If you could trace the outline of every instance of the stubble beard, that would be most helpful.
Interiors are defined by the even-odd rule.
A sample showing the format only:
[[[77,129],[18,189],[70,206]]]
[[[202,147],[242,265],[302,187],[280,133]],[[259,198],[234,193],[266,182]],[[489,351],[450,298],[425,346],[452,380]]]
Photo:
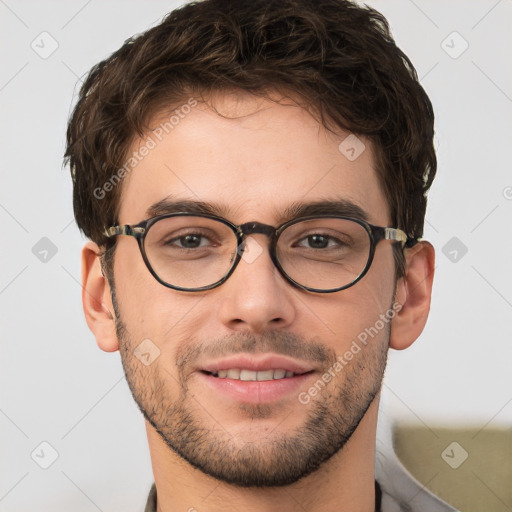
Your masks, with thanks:
[[[205,344],[198,344],[191,349],[189,339],[177,359],[179,378],[173,375],[157,361],[146,367],[133,355],[137,344],[130,336],[122,317],[112,288],[113,301],[116,318],[116,326],[124,372],[134,399],[143,415],[158,433],[169,448],[194,467],[217,480],[240,487],[278,487],[290,485],[312,473],[344,447],[356,429],[380,390],[386,364],[390,330],[389,326],[362,348],[331,382],[321,389],[308,405],[302,405],[298,399],[291,406],[289,414],[308,406],[303,424],[289,433],[269,433],[255,441],[244,440],[243,434],[233,435],[215,419],[215,407],[200,404],[189,389],[191,377],[185,370],[192,354],[196,355]],[[243,352],[278,351],[284,346],[305,347],[305,342],[283,332],[272,331],[256,339],[252,334],[240,333],[227,340],[227,345]],[[268,420],[279,411],[273,404],[238,404],[242,421],[250,421],[253,430],[259,420]],[[309,346],[306,350],[324,363],[326,372],[333,364],[337,355],[325,345],[317,343],[314,347]],[[179,398],[172,399],[172,387],[179,390]],[[276,426],[284,420],[276,420]]]

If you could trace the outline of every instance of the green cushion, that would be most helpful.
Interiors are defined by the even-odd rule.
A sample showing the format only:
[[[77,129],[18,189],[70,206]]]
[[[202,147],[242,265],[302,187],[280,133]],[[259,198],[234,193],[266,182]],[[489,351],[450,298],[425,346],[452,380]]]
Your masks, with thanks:
[[[394,430],[394,447],[399,458],[412,475],[435,494],[462,512],[512,512],[512,429],[494,429],[490,428],[480,429],[430,428],[421,426],[397,425]]]

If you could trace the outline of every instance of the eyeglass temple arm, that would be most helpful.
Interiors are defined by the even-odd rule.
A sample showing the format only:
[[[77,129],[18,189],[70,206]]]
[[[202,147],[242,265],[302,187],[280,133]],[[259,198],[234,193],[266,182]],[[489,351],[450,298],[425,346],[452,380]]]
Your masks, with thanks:
[[[409,238],[404,231],[399,229],[386,227],[384,230],[384,239],[389,240],[397,241],[401,243],[402,247],[411,247],[416,244],[420,240],[413,238]]]
[[[105,230],[104,234],[109,238],[116,236],[122,235],[129,236],[135,236],[135,237],[139,236],[145,232],[145,228],[136,226],[124,225],[121,226],[113,226]]]

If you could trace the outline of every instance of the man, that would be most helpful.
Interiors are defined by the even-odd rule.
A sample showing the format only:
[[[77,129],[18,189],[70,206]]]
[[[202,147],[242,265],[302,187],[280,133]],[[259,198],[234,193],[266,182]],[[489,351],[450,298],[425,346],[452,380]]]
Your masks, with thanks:
[[[73,174],[75,217],[80,228],[91,240],[83,249],[83,300],[86,319],[102,350],[120,352],[129,387],[145,419],[155,481],[145,509],[165,512],[177,510],[336,511],[454,510],[419,486],[387,456],[375,463],[375,442],[380,390],[388,349],[407,349],[422,332],[429,312],[435,250],[422,237],[427,192],[436,173],[432,107],[408,58],[395,46],[385,19],[377,11],[343,0],[207,0],[172,11],[161,24],[125,43],[116,53],[90,70],[68,126],[66,158]]]

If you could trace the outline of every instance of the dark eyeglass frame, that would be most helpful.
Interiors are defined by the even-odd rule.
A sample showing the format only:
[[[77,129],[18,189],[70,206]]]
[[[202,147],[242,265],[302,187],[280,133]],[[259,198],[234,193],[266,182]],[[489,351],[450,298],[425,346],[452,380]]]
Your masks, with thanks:
[[[383,240],[388,240],[400,242],[402,248],[412,246],[419,240],[409,238],[402,229],[376,226],[359,219],[345,216],[328,214],[299,217],[288,221],[276,227],[258,222],[250,222],[240,225],[236,225],[221,217],[204,213],[176,212],[150,218],[134,225],[116,225],[106,229],[104,234],[108,238],[119,236],[131,236],[136,238],[143,259],[148,269],[155,279],[162,285],[179,291],[194,292],[209,290],[217,287],[224,283],[233,273],[242,258],[243,245],[247,237],[252,234],[264,234],[271,239],[269,250],[272,261],[282,276],[292,285],[303,290],[316,293],[332,293],[346,289],[354,285],[366,275],[374,259],[376,245]],[[362,272],[350,283],[341,287],[326,290],[307,287],[297,282],[286,273],[278,260],[276,252],[278,239],[284,230],[290,226],[300,222],[324,218],[339,219],[352,221],[362,226],[368,234],[370,241],[370,249],[367,263]],[[173,285],[161,279],[152,267],[146,254],[144,243],[147,234],[152,225],[163,219],[179,216],[183,217],[188,216],[205,218],[221,222],[232,230],[237,240],[236,256],[229,270],[225,276],[213,284],[197,288],[185,288]]]

